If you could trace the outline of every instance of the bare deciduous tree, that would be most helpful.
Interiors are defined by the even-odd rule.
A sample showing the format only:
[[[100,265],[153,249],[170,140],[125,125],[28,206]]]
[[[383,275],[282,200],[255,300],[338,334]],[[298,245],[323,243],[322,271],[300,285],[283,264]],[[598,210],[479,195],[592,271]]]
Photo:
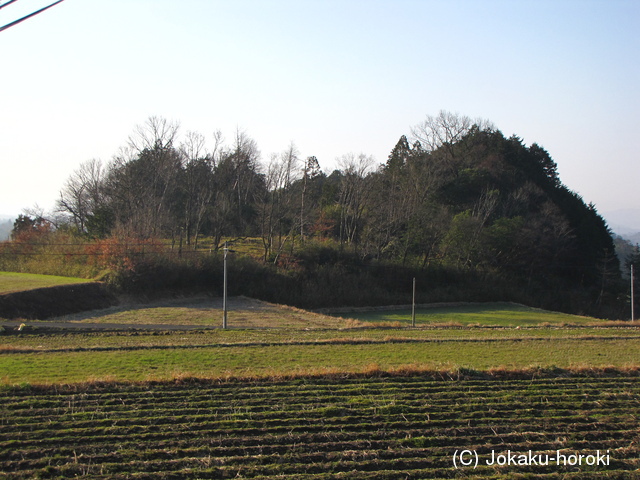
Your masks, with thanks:
[[[373,158],[362,153],[358,155],[351,153],[344,155],[338,159],[338,164],[343,176],[341,185],[339,198],[340,212],[340,241],[352,244],[357,248],[357,243],[359,231],[362,226],[362,222],[368,196],[370,190],[365,180],[366,176],[372,169],[374,162]]]
[[[136,126],[134,132],[129,138],[128,142],[131,147],[139,153],[147,149],[165,149],[173,147],[178,135],[179,127],[179,123],[168,120],[162,117],[152,116],[147,119],[145,123]]]
[[[411,131],[416,140],[420,141],[423,148],[428,151],[433,151],[443,146],[451,147],[455,143],[459,141],[475,126],[482,130],[493,127],[492,123],[480,118],[473,119],[467,116],[463,116],[442,110],[436,116],[428,115],[425,120],[412,128]]]
[[[102,161],[93,159],[81,164],[79,168],[68,178],[61,192],[56,207],[57,211],[71,216],[71,220],[79,232],[86,232],[86,224],[89,216],[94,213],[96,209],[103,201],[103,193],[104,171]]]
[[[128,148],[123,149],[120,156],[116,157],[110,166],[108,182],[109,192],[113,197],[117,211],[116,221],[128,233],[145,237],[165,234],[175,226],[175,198],[182,161],[180,152],[174,147],[177,137],[178,125],[158,117],[150,117],[145,124],[138,126],[135,132],[129,139]]]
[[[194,248],[196,249],[201,225],[207,209],[213,195],[213,183],[212,179],[213,171],[213,157],[205,150],[206,139],[202,134],[195,132],[188,132],[185,139],[180,148],[183,164],[182,196],[184,200],[184,215],[183,222],[187,245],[191,245],[193,239]]]
[[[435,116],[428,115],[425,120],[412,128],[411,131],[413,136],[427,152],[433,152],[439,149],[447,154],[441,157],[447,169],[457,175],[458,169],[456,159],[464,152],[461,152],[465,146],[461,140],[475,128],[479,130],[494,129],[494,126],[489,122],[480,118],[473,119],[467,116],[463,116],[442,110]]]
[[[279,155],[272,155],[266,169],[265,182],[266,190],[263,198],[261,212],[261,229],[264,251],[264,259],[267,260],[273,248],[276,233],[278,237],[277,253],[274,262],[277,260],[285,245],[287,240],[291,238],[297,226],[297,216],[294,211],[294,197],[291,188],[292,183],[298,179],[300,173],[299,158],[299,153],[295,144],[291,143],[288,149]]]
[[[317,159],[314,155],[305,160],[302,172],[301,204],[300,207],[300,237],[302,242],[304,242],[305,236],[306,215],[305,206],[305,198],[309,181],[315,179],[322,173]]]

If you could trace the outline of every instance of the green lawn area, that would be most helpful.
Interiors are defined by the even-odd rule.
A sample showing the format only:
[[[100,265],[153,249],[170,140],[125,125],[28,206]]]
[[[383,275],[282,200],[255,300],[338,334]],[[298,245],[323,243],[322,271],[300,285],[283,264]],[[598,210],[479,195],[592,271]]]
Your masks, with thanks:
[[[0,272],[0,294],[18,291],[28,290],[38,288],[48,287],[78,283],[86,283],[91,281],[83,278],[66,277],[47,275],[33,274],[10,272]]]
[[[493,369],[636,367],[639,363],[637,353],[640,349],[640,327],[627,323],[618,323],[545,311],[504,303],[422,309],[418,317],[418,328],[410,328],[402,312],[369,312],[361,317],[366,324],[238,297],[231,304],[230,329],[183,331],[101,331],[53,333],[39,330],[38,321],[27,321],[28,330],[23,333],[8,329],[0,338],[0,384],[37,383],[72,383],[94,380],[142,381],[191,376],[213,378],[306,375],[326,372],[343,373],[405,369],[454,371],[458,369],[486,370]],[[168,301],[131,307],[124,306],[67,317],[56,321],[140,324],[157,323],[208,325],[220,323],[220,311],[215,299],[203,298]],[[399,322],[400,326],[391,328],[374,322]]]
[[[442,370],[468,369],[483,370],[494,368],[518,369],[535,368],[609,367],[613,366],[623,368],[637,364],[637,353],[640,348],[640,339],[563,339],[435,342],[419,343],[385,342],[374,344],[359,343],[347,344],[340,343],[203,346],[196,348],[165,348],[121,349],[102,351],[78,351],[15,353],[0,353],[0,384],[32,383],[69,383],[96,380],[139,381],[190,376],[210,378],[275,376],[330,372],[360,372],[374,369],[389,370],[404,368]]]
[[[489,326],[529,326],[550,324],[551,325],[580,325],[591,324],[598,321],[593,318],[548,311],[510,303],[485,303],[454,306],[447,306],[416,309],[416,325],[421,326],[435,324],[474,325]],[[340,315],[365,322],[398,322],[402,325],[411,325],[411,308],[405,308],[396,310],[355,312]]]

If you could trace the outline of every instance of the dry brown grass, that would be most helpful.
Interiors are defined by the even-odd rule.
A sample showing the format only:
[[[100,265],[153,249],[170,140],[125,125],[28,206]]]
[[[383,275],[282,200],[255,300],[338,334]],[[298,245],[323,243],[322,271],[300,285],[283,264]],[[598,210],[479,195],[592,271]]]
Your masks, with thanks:
[[[91,376],[84,381],[69,383],[47,382],[36,382],[27,384],[31,390],[48,390],[54,385],[56,389],[79,392],[96,387],[111,385],[120,385],[125,388],[129,385],[168,384],[184,385],[209,383],[220,384],[257,382],[280,382],[303,379],[321,379],[342,380],[358,378],[385,377],[399,377],[422,376],[426,379],[456,381],[467,379],[532,380],[541,378],[598,377],[640,377],[640,365],[632,364],[621,367],[612,366],[596,367],[587,365],[563,368],[533,366],[525,368],[496,367],[485,370],[462,369],[455,367],[435,368],[429,365],[415,364],[385,369],[375,362],[362,367],[348,370],[332,367],[301,368],[284,372],[274,369],[268,369],[258,375],[254,374],[240,375],[229,372],[225,372],[215,375],[203,375],[193,371],[183,370],[175,370],[170,376],[149,374],[142,381],[125,381],[117,379],[113,375]]]
[[[387,321],[373,322],[363,321],[351,318],[344,318],[340,317],[344,322],[344,328],[347,329],[370,328],[399,328],[403,327],[402,323],[398,321]]]
[[[274,369],[265,371],[260,375],[252,375],[242,376],[227,374],[212,376],[200,376],[191,372],[176,372],[171,379],[149,377],[147,381],[153,381],[185,384],[205,382],[228,383],[259,382],[270,381],[279,382],[306,378],[313,379],[317,378],[342,379],[380,377],[405,377],[418,375],[437,380],[459,380],[473,378],[511,380],[524,380],[551,377],[555,378],[572,377],[595,377],[610,376],[633,377],[640,376],[640,365],[629,365],[621,368],[613,366],[607,367],[578,366],[569,368],[546,368],[535,366],[518,369],[499,367],[483,370],[460,369],[455,367],[449,368],[434,368],[433,366],[417,364],[385,369],[376,363],[372,363],[356,369],[346,370],[334,367],[301,368],[294,371],[282,372]]]
[[[617,320],[606,321],[607,327],[611,327],[637,328],[640,327],[640,321],[632,321]],[[590,322],[585,325],[595,327],[602,327],[603,323],[601,320],[597,322]]]
[[[192,297],[141,303],[129,301],[115,307],[59,317],[54,321],[61,322],[142,325],[196,325],[210,327],[221,326],[223,311],[221,298],[213,297]],[[345,328],[345,319],[303,310],[293,307],[274,304],[240,296],[230,298],[228,304],[228,325],[232,328],[290,328],[295,329],[334,328]]]

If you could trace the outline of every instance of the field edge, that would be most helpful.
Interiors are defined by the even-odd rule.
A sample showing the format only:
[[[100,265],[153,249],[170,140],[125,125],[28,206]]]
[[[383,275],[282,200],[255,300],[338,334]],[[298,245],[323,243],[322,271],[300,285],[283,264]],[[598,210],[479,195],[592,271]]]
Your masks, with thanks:
[[[0,392],[17,391],[32,392],[54,390],[60,393],[67,391],[79,392],[91,390],[95,388],[168,385],[182,386],[199,385],[256,384],[298,381],[328,381],[378,378],[421,377],[435,381],[494,380],[523,380],[581,378],[640,378],[640,364],[630,365],[622,367],[612,366],[593,367],[588,365],[563,368],[553,366],[512,369],[501,367],[493,367],[485,370],[460,367],[449,369],[435,369],[417,365],[386,369],[373,364],[361,370],[345,371],[333,368],[320,368],[299,372],[277,373],[243,376],[228,375],[200,376],[178,373],[171,378],[136,380],[128,381],[109,378],[94,378],[79,382],[59,383],[39,383],[23,382],[10,384],[0,381]]]

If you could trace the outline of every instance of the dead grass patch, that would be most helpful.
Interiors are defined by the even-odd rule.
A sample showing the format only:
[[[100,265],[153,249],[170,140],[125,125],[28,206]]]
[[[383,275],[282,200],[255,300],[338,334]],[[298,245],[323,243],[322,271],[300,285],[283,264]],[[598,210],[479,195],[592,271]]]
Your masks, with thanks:
[[[199,325],[209,327],[217,327],[222,325],[223,308],[221,297],[201,297],[170,299],[141,303],[129,302],[109,308],[60,317],[55,320],[61,322],[88,323],[103,323],[129,325]],[[339,317],[334,317],[283,305],[274,304],[240,296],[230,298],[228,304],[228,324],[230,328],[290,328],[294,329],[341,328],[345,327],[345,320]]]

